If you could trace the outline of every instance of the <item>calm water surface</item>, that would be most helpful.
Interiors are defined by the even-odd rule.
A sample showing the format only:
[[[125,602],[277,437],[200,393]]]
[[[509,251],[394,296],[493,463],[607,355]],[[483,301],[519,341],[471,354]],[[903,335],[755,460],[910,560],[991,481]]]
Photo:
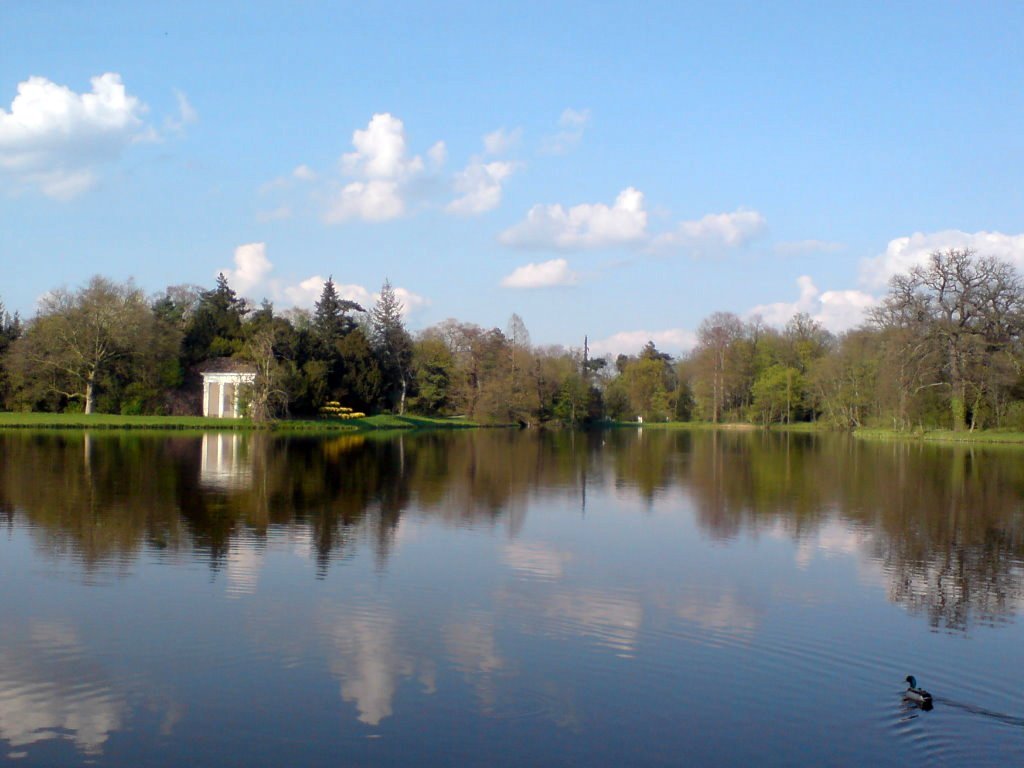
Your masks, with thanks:
[[[624,431],[588,434],[491,431],[394,437],[161,436],[0,432],[0,763],[14,765],[184,766],[533,765],[1024,765],[1024,450],[863,443],[832,436]],[[932,712],[910,708],[900,697],[910,672],[937,697]]]

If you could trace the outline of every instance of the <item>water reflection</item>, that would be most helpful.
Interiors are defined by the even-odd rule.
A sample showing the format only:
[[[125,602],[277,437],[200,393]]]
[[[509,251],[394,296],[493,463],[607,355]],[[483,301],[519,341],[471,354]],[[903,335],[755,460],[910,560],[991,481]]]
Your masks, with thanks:
[[[880,602],[913,626],[946,630],[955,641],[983,626],[1003,633],[1024,604],[1024,463],[1014,451],[861,443],[837,436],[620,431],[597,434],[488,431],[384,438],[345,435],[326,438],[256,434],[157,437],[126,434],[0,434],[0,513],[7,526],[0,579],[7,586],[0,615],[0,738],[15,756],[50,742],[69,743],[83,756],[130,766],[129,734],[156,731],[173,750],[196,735],[212,749],[221,742],[225,712],[236,708],[268,731],[303,732],[280,713],[293,712],[344,741],[354,763],[375,763],[378,757],[351,745],[361,727],[410,748],[444,722],[467,721],[511,739],[502,728],[528,721],[538,749],[570,750],[580,764],[595,762],[572,738],[579,733],[611,751],[595,753],[608,761],[643,763],[642,745],[614,741],[611,717],[669,741],[705,735],[744,702],[719,701],[720,677],[736,666],[792,708],[806,697],[803,725],[823,710],[805,688],[810,677],[902,679],[907,670],[872,667],[887,637],[848,609],[870,613]],[[978,678],[964,700],[990,701],[990,711],[1015,712],[1016,679],[1002,685]],[[767,730],[777,707],[771,697],[754,702],[741,720]],[[101,618],[88,634],[81,627],[93,612],[126,622],[124,630]],[[695,723],[682,734],[666,713],[683,710]],[[196,754],[179,752],[167,764],[197,762]],[[757,756],[725,751],[726,763]],[[757,744],[757,730],[734,742]]]
[[[253,462],[248,450],[248,443],[240,433],[206,433],[202,437],[200,482],[204,487],[225,490],[246,488],[251,485],[253,474]]]
[[[36,545],[55,559],[73,558],[88,575],[127,573],[142,550],[204,553],[213,571],[225,571],[232,595],[252,593],[262,564],[261,550],[233,547],[243,534],[259,542],[272,530],[289,527],[312,548],[319,576],[363,547],[372,547],[380,565],[387,562],[401,517],[410,511],[452,526],[503,527],[512,537],[503,550],[503,560],[523,578],[559,579],[572,553],[517,538],[532,497],[584,499],[586,486],[615,488],[650,503],[674,490],[691,502],[702,531],[726,542],[745,532],[781,531],[797,543],[796,564],[805,568],[815,557],[858,554],[881,564],[890,598],[937,626],[962,631],[974,621],[995,623],[1015,613],[1022,603],[1024,465],[1014,452],[899,444],[869,445],[839,438],[796,435],[671,433],[618,431],[596,435],[562,433],[525,436],[511,432],[418,436],[389,441],[349,435],[327,439],[234,434],[163,438],[122,435],[7,435],[0,439],[0,509],[21,511],[31,522]]]
[[[5,622],[0,643],[0,738],[7,742],[16,756],[21,748],[50,739],[68,739],[86,755],[98,755],[112,732],[122,727],[126,706],[103,666],[91,658],[72,627],[54,622],[32,622],[27,626],[15,627]]]

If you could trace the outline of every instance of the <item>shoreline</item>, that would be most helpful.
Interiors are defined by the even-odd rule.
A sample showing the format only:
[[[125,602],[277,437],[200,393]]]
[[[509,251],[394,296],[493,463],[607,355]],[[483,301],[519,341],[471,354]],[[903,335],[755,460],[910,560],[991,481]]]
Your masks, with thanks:
[[[279,420],[258,423],[245,419],[225,419],[196,416],[133,416],[114,414],[62,414],[2,412],[0,416],[0,430],[137,430],[158,431],[333,432],[355,433],[388,430],[425,430],[429,429],[450,430],[479,428],[480,424],[463,420],[439,419],[415,416],[398,416],[383,414],[348,420],[307,419]]]

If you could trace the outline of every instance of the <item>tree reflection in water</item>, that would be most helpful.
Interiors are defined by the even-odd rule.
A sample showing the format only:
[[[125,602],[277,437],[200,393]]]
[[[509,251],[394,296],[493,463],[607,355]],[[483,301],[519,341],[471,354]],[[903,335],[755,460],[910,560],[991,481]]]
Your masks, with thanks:
[[[230,567],[232,546],[242,536],[260,543],[274,530],[308,542],[321,579],[333,564],[371,546],[381,567],[387,565],[402,515],[415,514],[454,527],[506,526],[513,535],[521,528],[531,497],[575,497],[585,509],[587,487],[618,487],[651,503],[658,495],[680,490],[691,500],[700,530],[723,542],[741,534],[782,530],[800,544],[825,535],[836,520],[857,533],[852,543],[883,565],[890,599],[927,618],[933,627],[962,631],[975,622],[997,623],[1011,617],[1024,602],[1024,464],[1017,449],[948,447],[907,443],[868,444],[837,435],[647,430],[594,433],[487,431],[400,435],[282,436],[267,434],[171,436],[125,433],[7,433],[0,437],[0,510],[10,527],[18,514],[25,516],[37,547],[53,558],[78,562],[87,581],[124,573],[143,550],[167,557],[201,556],[215,572]],[[559,567],[522,544],[504,555],[527,569]],[[233,577],[245,589],[245,573]]]

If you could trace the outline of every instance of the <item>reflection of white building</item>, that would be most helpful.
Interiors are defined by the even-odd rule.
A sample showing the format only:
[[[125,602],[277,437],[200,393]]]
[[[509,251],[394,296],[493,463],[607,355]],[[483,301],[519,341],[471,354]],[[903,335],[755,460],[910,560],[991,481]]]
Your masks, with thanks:
[[[256,376],[256,367],[250,363],[222,357],[209,360],[202,364],[199,369],[203,379],[203,415],[209,417],[234,418],[239,416],[239,391],[242,386],[254,384]]]
[[[251,483],[253,471],[252,459],[244,436],[237,433],[205,433],[202,438],[202,455],[200,471],[200,481],[202,485],[225,489],[234,489],[248,487]]]

